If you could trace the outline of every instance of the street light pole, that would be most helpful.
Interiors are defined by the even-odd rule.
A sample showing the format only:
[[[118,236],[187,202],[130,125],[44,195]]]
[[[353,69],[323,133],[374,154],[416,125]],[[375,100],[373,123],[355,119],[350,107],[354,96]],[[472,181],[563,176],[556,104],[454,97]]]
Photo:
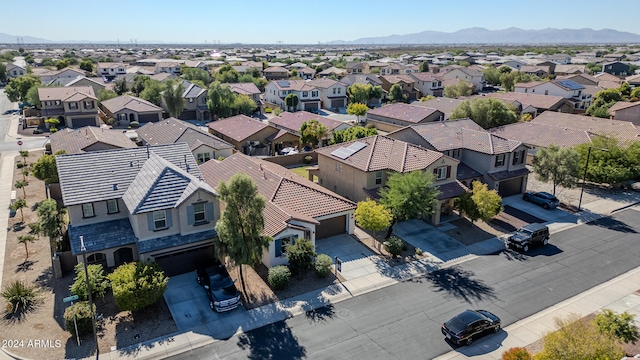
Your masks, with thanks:
[[[579,200],[578,211],[579,213],[581,210],[581,205],[583,196],[585,181],[586,183],[586,178],[588,166],[591,150],[594,147],[589,145],[587,158],[586,160],[582,183],[580,196]],[[596,146],[595,149],[608,152],[610,150],[603,148],[598,148]]]
[[[86,255],[86,248],[84,243],[83,236],[80,236],[81,250],[83,258],[83,262],[87,287],[88,297],[92,322],[93,332],[94,338],[96,345],[96,354],[99,354],[98,340],[96,328],[96,316],[94,312],[93,305],[91,288],[88,271]]]

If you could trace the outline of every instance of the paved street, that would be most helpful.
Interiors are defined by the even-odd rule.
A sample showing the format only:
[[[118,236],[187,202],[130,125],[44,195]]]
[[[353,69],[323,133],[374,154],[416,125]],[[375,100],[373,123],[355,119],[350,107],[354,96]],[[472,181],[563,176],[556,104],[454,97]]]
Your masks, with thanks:
[[[31,150],[43,148],[45,143],[48,139],[45,137],[38,136],[30,137],[22,137],[16,136],[19,115],[18,113],[3,115],[7,110],[13,109],[17,109],[17,104],[9,101],[5,94],[4,89],[0,89],[0,152],[24,150]],[[17,143],[18,139],[22,141],[23,144],[21,148]]]
[[[505,327],[635,268],[640,266],[640,245],[638,241],[640,229],[640,212],[632,208],[588,224],[580,225],[553,235],[550,246],[536,250],[527,255],[503,251],[493,255],[483,256],[438,271],[423,278],[405,282],[372,292],[299,316],[264,327],[173,357],[175,359],[207,359],[218,358],[231,359],[260,358],[295,359],[332,359],[337,358],[360,359],[432,359],[453,349],[444,340],[439,330],[440,324],[465,308],[483,308],[494,312],[502,318]],[[501,332],[477,342],[471,349],[474,355],[481,355],[497,349],[508,335],[506,331]]]

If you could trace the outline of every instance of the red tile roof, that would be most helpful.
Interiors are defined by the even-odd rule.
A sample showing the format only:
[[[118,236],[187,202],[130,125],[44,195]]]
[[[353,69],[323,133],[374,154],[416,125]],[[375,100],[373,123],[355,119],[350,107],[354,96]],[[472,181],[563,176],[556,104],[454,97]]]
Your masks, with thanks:
[[[209,128],[221,134],[238,142],[242,142],[249,137],[266,128],[272,128],[274,133],[278,132],[278,129],[274,128],[263,122],[256,120],[244,115],[239,115],[208,123]]]
[[[336,128],[344,124],[344,122],[336,120],[323,116],[304,111],[298,111],[293,113],[289,112],[282,112],[280,115],[269,120],[269,124],[279,128],[285,129],[296,134],[298,134],[303,122],[308,122],[313,119],[318,120],[318,122],[325,126],[327,132],[331,132]]]
[[[369,110],[366,115],[375,115],[417,124],[423,121],[428,117],[439,110],[432,108],[421,106],[414,106],[409,104],[399,103],[392,104]]]

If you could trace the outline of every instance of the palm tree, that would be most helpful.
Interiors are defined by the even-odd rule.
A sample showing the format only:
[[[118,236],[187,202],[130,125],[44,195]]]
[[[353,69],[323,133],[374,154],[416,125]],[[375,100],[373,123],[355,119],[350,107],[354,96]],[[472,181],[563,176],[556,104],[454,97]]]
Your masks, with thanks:
[[[27,207],[27,204],[25,199],[17,199],[14,203],[10,205],[10,209],[14,211],[20,210],[22,219],[22,222],[24,222],[23,208]]]
[[[31,242],[31,243],[35,241],[36,239],[37,238],[33,235],[29,234],[27,235],[23,235],[18,237],[18,243],[24,244],[25,248],[26,256],[25,260],[28,259],[28,250],[27,243]]]
[[[21,169],[21,173],[23,177],[23,181],[26,181],[27,177],[30,175],[30,168],[26,166]]]
[[[16,181],[16,182],[14,185],[16,189],[22,189],[23,191],[23,198],[26,198],[26,186],[28,186],[28,182],[26,181]]]

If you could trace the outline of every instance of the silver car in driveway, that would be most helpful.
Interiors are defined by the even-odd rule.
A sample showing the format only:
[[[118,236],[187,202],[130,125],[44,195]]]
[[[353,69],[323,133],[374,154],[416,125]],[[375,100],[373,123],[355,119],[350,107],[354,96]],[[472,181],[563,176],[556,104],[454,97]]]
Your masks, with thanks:
[[[523,194],[523,200],[525,201],[532,202],[541,206],[545,209],[549,209],[556,208],[559,204],[559,200],[553,195],[549,193],[545,192],[527,192]]]

